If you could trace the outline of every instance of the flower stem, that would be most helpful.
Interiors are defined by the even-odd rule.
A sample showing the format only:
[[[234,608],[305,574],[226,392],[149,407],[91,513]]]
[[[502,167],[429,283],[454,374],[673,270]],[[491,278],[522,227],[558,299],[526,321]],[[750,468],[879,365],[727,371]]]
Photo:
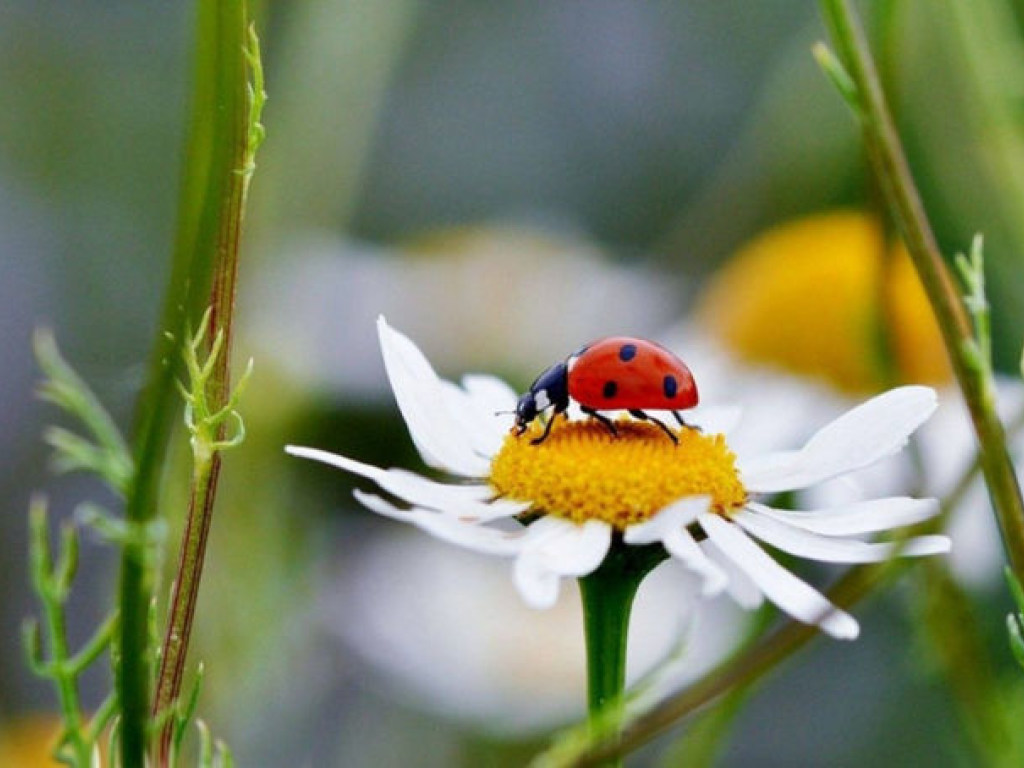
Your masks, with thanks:
[[[153,706],[153,717],[158,717],[175,704],[181,689],[188,644],[190,637],[212,514],[213,498],[220,462],[212,459],[197,470],[193,483],[177,573],[174,586]],[[158,765],[166,765],[169,759],[173,729],[173,717],[168,717],[157,743]]]
[[[588,681],[588,721],[592,739],[601,740],[612,737],[618,732],[623,718],[627,644],[630,615],[634,598],[642,580],[665,556],[659,547],[646,548],[628,547],[616,539],[601,566],[594,572],[579,579],[585,626]],[[605,766],[621,766],[620,758],[613,758],[601,764]]]
[[[245,168],[243,154],[246,144],[246,88],[244,54],[246,0],[201,0],[197,5],[191,120],[178,211],[178,222],[171,271],[145,385],[137,406],[133,436],[134,476],[126,497],[125,516],[130,525],[144,525],[157,517],[160,484],[168,442],[180,408],[174,383],[181,368],[179,348],[188,319],[197,316],[222,289],[214,286],[233,285],[233,267],[228,280],[214,276],[226,250],[237,244],[237,230],[232,239],[222,224],[236,197],[230,191],[239,185],[238,168]],[[120,733],[121,764],[127,768],[144,765],[148,733],[152,650],[149,613],[155,590],[155,576],[143,545],[126,543],[122,555],[119,599],[121,615],[117,688],[121,704]]]
[[[995,766],[1019,765],[1019,759],[1014,759],[1011,735],[1015,727],[1013,713],[1006,711],[1001,695],[1002,688],[994,661],[985,651],[985,641],[975,608],[966,592],[950,571],[949,564],[937,558],[926,558],[915,571],[917,620],[913,624],[916,635],[930,652],[929,657],[945,680],[975,762],[980,765]]]
[[[580,586],[584,607],[588,669],[588,713],[592,719],[613,714],[616,721],[621,714],[624,685],[628,623],[633,599],[637,585],[629,580],[619,580],[609,572],[596,572],[580,580]]]
[[[264,136],[259,116],[264,97],[258,47],[254,32],[247,25],[246,0],[200,3],[198,22],[197,100],[202,106],[193,129],[191,151],[201,153],[205,146],[212,153],[208,195],[202,200],[206,230],[204,240],[211,279],[208,310],[195,337],[185,339],[191,390],[183,390],[189,403],[186,421],[192,434],[193,460],[192,486],[151,715],[164,723],[156,743],[156,765],[165,766],[169,764],[175,720],[169,715],[180,694],[221,464],[221,451],[242,440],[241,421],[233,409],[238,393],[231,391],[230,358],[242,216],[256,149]],[[227,417],[236,417],[240,431],[234,440],[225,440]],[[200,347],[205,347],[205,362],[199,365]],[[250,85],[248,76],[251,69],[255,81]]]
[[[750,685],[817,636],[819,632],[817,627],[791,620],[743,654],[724,663],[711,672],[630,722],[621,734],[594,739],[587,750],[577,755],[569,765],[577,768],[616,765],[608,762],[646,743],[694,711],[723,695]],[[829,601],[840,607],[847,607],[873,592],[885,581],[906,569],[907,562],[894,559],[884,563],[858,566],[847,572],[827,594]]]
[[[788,619],[782,626],[747,649],[727,660],[691,684],[630,721],[626,728],[613,738],[607,734],[591,743],[563,765],[582,768],[605,765],[605,761],[622,755],[643,745],[687,716],[724,695],[742,690],[754,684],[770,671],[804,647],[820,633],[818,627]],[[892,558],[884,562],[859,565],[848,570],[825,595],[829,602],[841,608],[847,608],[890,585],[911,567],[914,559],[898,557],[898,548]],[[961,478],[952,494],[943,503],[943,509],[937,517],[914,529],[920,534],[940,531],[952,507],[959,502],[971,479],[976,477],[977,467],[971,467]]]
[[[889,113],[865,37],[849,0],[823,0],[822,5],[847,80],[843,86],[838,68],[830,66],[827,52],[818,47],[817,54],[860,119],[868,154],[891,211],[903,234],[906,244],[938,321],[958,383],[968,407],[978,440],[982,468],[994,506],[1011,566],[1019,578],[1024,576],[1024,502],[1012,463],[1006,449],[1005,432],[996,412],[991,392],[991,376],[979,365],[978,348],[980,342],[951,275],[943,260],[914,182],[893,121]]]

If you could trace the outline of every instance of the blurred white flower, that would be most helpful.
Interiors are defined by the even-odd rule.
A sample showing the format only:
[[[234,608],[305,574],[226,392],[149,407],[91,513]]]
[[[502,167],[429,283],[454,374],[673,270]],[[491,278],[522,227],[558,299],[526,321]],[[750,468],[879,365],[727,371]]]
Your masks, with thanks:
[[[363,332],[381,312],[403,327],[413,329],[421,342],[436,351],[435,362],[440,368],[517,371],[535,369],[539,363],[556,358],[586,339],[623,331],[643,336],[668,323],[680,306],[679,287],[665,275],[632,262],[628,267],[614,264],[594,246],[582,240],[513,226],[445,229],[394,249],[347,241],[326,235],[298,238],[288,247],[289,258],[263,274],[248,292],[246,322],[257,359],[275,361],[306,388],[351,396],[375,396],[384,390],[373,339]]]
[[[462,387],[439,379],[416,345],[379,319],[378,327],[385,364],[402,415],[425,462],[464,481],[443,483],[399,469],[386,470],[317,449],[288,446],[289,453],[327,463],[375,481],[381,490],[411,506],[402,509],[381,497],[356,490],[356,497],[372,511],[413,524],[440,538],[478,552],[514,558],[515,585],[528,605],[545,609],[556,603],[561,578],[586,576],[601,564],[614,540],[634,545],[660,544],[700,579],[705,597],[726,590],[741,607],[757,608],[765,597],[791,615],[838,638],[852,639],[859,633],[857,622],[771,558],[753,539],[800,557],[832,562],[878,562],[895,554],[894,544],[864,542],[858,536],[897,528],[932,517],[938,509],[932,499],[882,498],[809,513],[775,509],[754,500],[760,495],[806,488],[871,465],[899,451],[935,408],[935,392],[925,387],[896,388],[857,407],[820,429],[802,449],[736,458],[721,435],[707,435],[683,427],[672,442],[650,423],[620,421],[617,437],[592,420],[559,422],[542,445],[532,444],[542,427],[535,422],[525,435],[509,435],[516,396],[502,381],[486,376],[465,377]],[[901,555],[917,556],[949,551],[948,538],[924,535],[903,543]],[[526,524],[510,528],[499,525],[525,513]]]
[[[397,697],[421,708],[490,732],[515,735],[549,729],[584,716],[586,667],[580,599],[569,591],[548,611],[534,611],[523,604],[500,562],[440,546],[419,535],[394,534],[369,543],[324,591],[320,613],[328,629],[377,673],[376,678]],[[630,684],[672,654],[682,650],[678,674],[671,674],[671,686],[679,686],[708,670],[732,649],[742,629],[742,613],[726,602],[696,614],[692,611],[697,595],[669,562],[649,575],[639,590],[631,616],[627,669]]]
[[[938,413],[914,434],[921,464],[909,452],[902,461],[886,462],[802,492],[802,498],[812,506],[841,504],[881,495],[913,492],[946,498],[975,459],[976,442],[960,396],[954,387],[937,324],[902,245],[887,247],[880,224],[870,215],[849,210],[810,216],[777,226],[747,244],[707,283],[690,320],[664,335],[666,345],[685,356],[708,402],[743,402],[744,418],[729,440],[739,450],[772,450],[800,443],[823,421],[844,412],[863,395],[883,389],[888,365],[903,383],[928,383],[941,387]],[[973,586],[1001,583],[1002,545],[981,479],[969,486],[948,527],[956,544],[951,555],[952,568]],[[1002,377],[997,382],[1000,413],[1007,422],[1024,408],[1024,385]],[[887,364],[882,357],[885,346],[892,357]]]

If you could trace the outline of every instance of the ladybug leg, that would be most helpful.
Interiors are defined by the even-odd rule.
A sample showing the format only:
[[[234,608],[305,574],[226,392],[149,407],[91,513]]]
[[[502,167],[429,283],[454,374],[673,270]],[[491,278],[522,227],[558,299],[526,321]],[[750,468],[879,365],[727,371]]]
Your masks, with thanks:
[[[700,432],[703,431],[701,427],[696,425],[692,425],[685,421],[682,417],[679,412],[674,410],[672,413],[675,419],[680,426],[683,427]]]
[[[541,436],[531,440],[531,445],[538,445],[544,441],[549,435],[555,421],[560,414],[564,413],[564,409],[557,409],[555,410],[545,424],[545,428]]]
[[[670,429],[670,428],[658,419],[639,409],[633,409],[628,412],[635,418],[652,422],[660,428],[674,443],[678,444],[678,438]]]
[[[581,406],[581,411],[586,414],[596,419],[606,427],[610,431],[613,436],[618,436],[617,428],[612,420],[590,407]]]
[[[559,413],[553,413],[546,423],[545,428],[541,436],[531,440],[531,445],[538,445],[544,441],[550,434],[553,424]]]

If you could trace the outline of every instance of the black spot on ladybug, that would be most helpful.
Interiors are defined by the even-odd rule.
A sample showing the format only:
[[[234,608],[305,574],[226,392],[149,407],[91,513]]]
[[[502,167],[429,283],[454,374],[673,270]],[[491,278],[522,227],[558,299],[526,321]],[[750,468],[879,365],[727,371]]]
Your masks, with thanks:
[[[678,384],[676,378],[672,375],[666,375],[663,380],[663,391],[666,397],[670,399],[676,396],[678,389]]]
[[[602,393],[605,398],[609,399],[614,398],[617,392],[617,382],[613,380],[610,380],[605,382]]]
[[[628,343],[622,345],[619,350],[619,357],[621,361],[628,362],[636,356],[637,352],[637,345]]]

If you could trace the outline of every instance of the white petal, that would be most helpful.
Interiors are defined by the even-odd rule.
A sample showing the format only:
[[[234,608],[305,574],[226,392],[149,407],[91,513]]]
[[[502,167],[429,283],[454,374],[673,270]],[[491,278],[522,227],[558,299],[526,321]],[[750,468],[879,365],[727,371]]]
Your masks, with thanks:
[[[518,395],[507,383],[496,377],[485,374],[466,374],[461,381],[462,387],[480,406],[491,412],[507,411],[505,424],[502,429],[507,429],[512,426],[513,418],[513,412],[517,403]]]
[[[859,633],[858,624],[852,616],[830,604],[826,598],[777,563],[755,543],[737,526],[714,514],[702,513],[699,518],[700,524],[708,535],[728,558],[749,575],[768,598],[780,608],[799,620],[811,624],[816,624],[829,634],[839,639],[854,639]]]
[[[440,380],[446,410],[468,440],[476,455],[486,458],[494,456],[500,448],[510,426],[506,424],[460,387],[450,381]]]
[[[743,415],[743,409],[735,405],[702,405],[684,412],[683,416],[687,423],[700,427],[705,434],[731,434],[741,422]]]
[[[627,544],[640,545],[662,542],[671,531],[684,527],[695,521],[698,513],[708,510],[710,498],[706,496],[696,496],[681,499],[669,505],[646,521],[627,527],[624,534],[624,540]]]
[[[527,528],[516,532],[504,531],[476,524],[463,522],[431,511],[414,508],[407,510],[400,509],[378,496],[355,490],[353,494],[357,500],[370,510],[387,517],[412,524],[440,539],[467,549],[485,554],[510,557],[520,554],[525,544]]]
[[[521,596],[527,605],[536,609],[547,609],[553,607],[557,601],[560,587],[560,576],[552,571],[543,569],[534,561],[519,557],[516,561],[514,567],[514,578],[516,586]]]
[[[701,496],[682,499],[666,507],[649,520],[626,528],[623,539],[627,544],[640,545],[660,542],[671,555],[675,557],[689,570],[701,577],[703,596],[708,597],[718,594],[726,587],[728,580],[723,570],[706,557],[690,533],[686,530],[686,526],[695,521],[698,513],[707,511],[710,497]]]
[[[715,544],[711,539],[706,539],[697,544],[708,559],[723,571],[727,579],[726,590],[731,598],[742,608],[746,610],[755,610],[761,607],[764,601],[763,594],[754,581],[743,571],[738,568]]]
[[[738,464],[744,484],[749,491],[768,493],[805,488],[845,473],[866,467],[900,450],[914,431],[932,414],[937,406],[936,394],[930,387],[910,386],[890,390],[849,411],[821,429],[800,450],[773,452]]]
[[[412,341],[402,334],[389,327],[382,316],[378,318],[378,331],[386,370],[399,407],[414,443],[428,465],[468,477],[485,477],[489,468],[489,461],[474,450],[471,438],[450,412],[441,382],[425,357]]]
[[[700,576],[702,580],[701,594],[706,597],[711,597],[718,594],[727,587],[729,580],[724,570],[707,557],[686,528],[678,528],[671,532],[664,540],[664,546],[668,552],[683,563],[685,567]]]
[[[485,446],[487,456],[493,456],[500,448],[504,440],[514,423],[514,413],[518,398],[516,392],[504,381],[496,377],[484,374],[467,374],[461,380],[462,388],[469,399],[471,408],[478,414],[477,418],[482,432],[486,433],[488,442]]]
[[[296,446],[286,446],[285,451],[291,455],[321,462],[364,477],[373,481],[383,490],[414,505],[429,508],[452,516],[474,521],[486,521],[518,514],[529,508],[529,503],[503,499],[491,500],[495,491],[487,485],[460,485],[440,483],[402,469],[383,469],[336,454],[318,449]]]
[[[947,552],[950,550],[950,539],[945,536],[923,536],[909,539],[901,548],[899,544],[886,542],[870,543],[855,539],[828,537],[794,527],[770,517],[759,515],[755,512],[743,510],[734,516],[735,522],[755,537],[781,550],[797,556],[826,562],[859,563],[882,562],[897,554],[904,556],[922,556]]]
[[[565,576],[582,576],[593,572],[603,560],[611,544],[611,527],[605,523],[592,520],[580,525],[558,518],[544,517],[528,526],[521,553],[515,563],[514,576],[516,585],[526,603],[535,608],[550,608],[557,600],[560,577]]]
[[[933,517],[939,512],[939,505],[936,499],[917,499],[906,497],[891,497],[847,504],[829,509],[814,511],[793,511],[776,509],[754,502],[748,502],[747,508],[763,515],[802,529],[827,536],[857,535],[889,530],[918,523]]]

